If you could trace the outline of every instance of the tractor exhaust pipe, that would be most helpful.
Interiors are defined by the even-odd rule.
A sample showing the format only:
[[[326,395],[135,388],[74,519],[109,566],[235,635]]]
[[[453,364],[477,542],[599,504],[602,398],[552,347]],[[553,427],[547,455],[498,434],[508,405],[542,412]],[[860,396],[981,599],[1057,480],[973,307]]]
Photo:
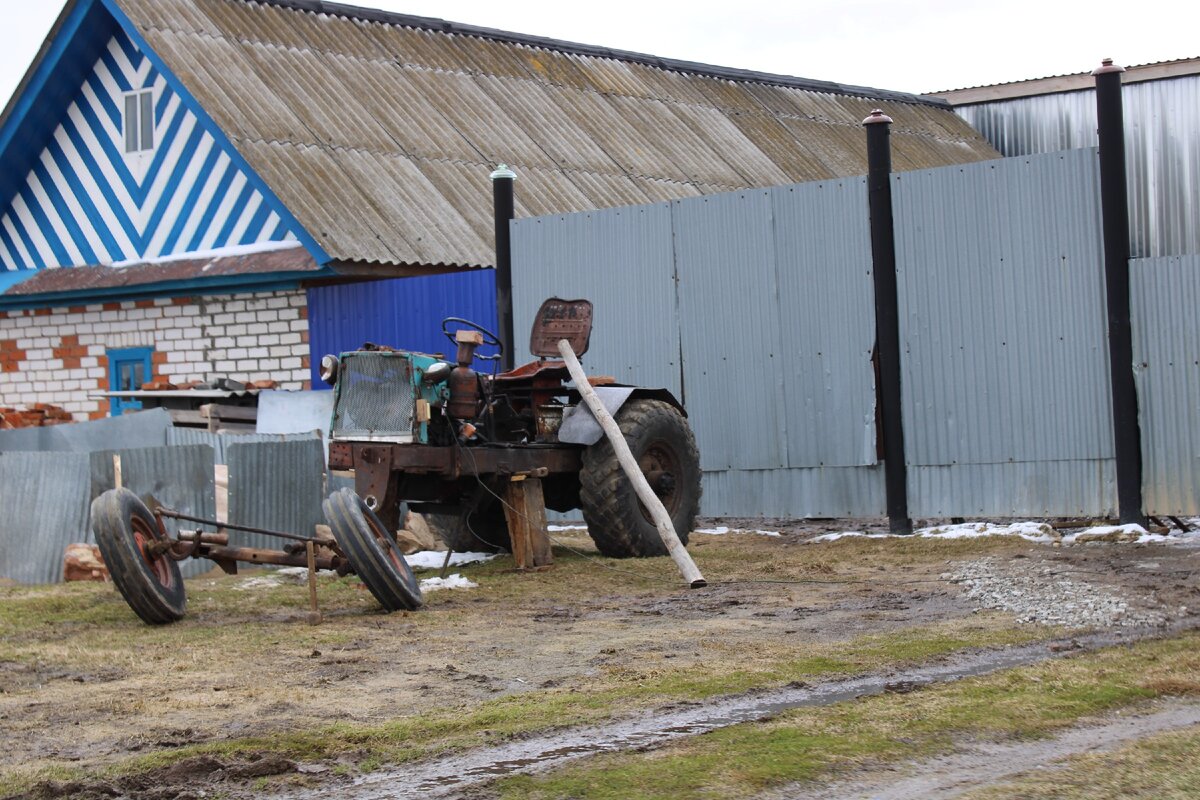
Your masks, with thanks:
[[[495,237],[495,280],[497,311],[498,334],[503,346],[502,371],[511,371],[515,366],[513,349],[514,339],[512,290],[512,267],[510,229],[509,224],[514,217],[514,185],[517,174],[504,164],[499,164],[490,176],[493,186]]]

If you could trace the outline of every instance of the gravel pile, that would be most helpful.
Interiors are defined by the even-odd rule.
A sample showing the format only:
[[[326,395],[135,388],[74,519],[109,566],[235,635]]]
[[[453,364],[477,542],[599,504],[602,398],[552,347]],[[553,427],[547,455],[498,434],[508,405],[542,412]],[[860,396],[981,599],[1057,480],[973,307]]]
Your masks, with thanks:
[[[1137,608],[1111,587],[1102,587],[1063,573],[1064,569],[1046,566],[1031,573],[1007,569],[991,557],[960,565],[958,572],[944,574],[943,578],[960,583],[965,589],[964,596],[976,604],[976,608],[1005,611],[1017,615],[1019,622],[1085,628],[1164,626],[1168,623],[1168,615],[1164,610]]]

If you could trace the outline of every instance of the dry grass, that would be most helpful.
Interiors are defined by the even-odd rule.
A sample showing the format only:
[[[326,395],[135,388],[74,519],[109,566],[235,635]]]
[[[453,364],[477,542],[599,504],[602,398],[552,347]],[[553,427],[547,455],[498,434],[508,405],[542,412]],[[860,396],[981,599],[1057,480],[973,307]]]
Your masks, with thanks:
[[[507,800],[530,800],[562,797],[633,800],[740,797],[793,782],[832,778],[840,771],[867,764],[876,765],[951,751],[958,740],[1002,740],[1049,736],[1092,715],[1136,705],[1161,694],[1161,687],[1184,685],[1200,671],[1200,635],[1188,635],[1173,640],[1143,644],[1015,670],[903,695],[886,695],[823,708],[796,710],[768,723],[738,725],[650,752],[598,757],[542,776],[505,779],[496,789]]]

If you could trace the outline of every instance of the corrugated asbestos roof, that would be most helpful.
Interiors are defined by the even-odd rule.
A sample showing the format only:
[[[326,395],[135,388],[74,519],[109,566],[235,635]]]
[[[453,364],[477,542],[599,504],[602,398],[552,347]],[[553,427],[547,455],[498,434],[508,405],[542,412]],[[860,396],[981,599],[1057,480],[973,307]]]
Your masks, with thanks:
[[[532,216],[641,203],[866,172],[862,119],[881,104],[894,119],[895,167],[903,170],[996,158],[999,154],[941,101],[902,94],[693,64],[328,3],[243,0],[117,0],[135,26],[295,216],[335,260],[396,265],[486,266],[492,263],[490,170],[502,161],[518,171],[517,215]]]

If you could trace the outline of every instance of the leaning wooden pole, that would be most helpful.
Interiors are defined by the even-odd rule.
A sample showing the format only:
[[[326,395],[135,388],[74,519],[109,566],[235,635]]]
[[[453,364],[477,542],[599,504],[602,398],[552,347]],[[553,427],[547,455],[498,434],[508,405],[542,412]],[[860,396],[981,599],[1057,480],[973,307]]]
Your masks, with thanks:
[[[633,486],[642,504],[649,510],[664,544],[683,576],[693,589],[706,586],[706,581],[677,535],[667,510],[653,491],[641,470],[616,422],[604,406],[590,384],[569,342],[565,339],[558,341],[558,349],[563,358],[580,394],[612,445],[620,465]]]

